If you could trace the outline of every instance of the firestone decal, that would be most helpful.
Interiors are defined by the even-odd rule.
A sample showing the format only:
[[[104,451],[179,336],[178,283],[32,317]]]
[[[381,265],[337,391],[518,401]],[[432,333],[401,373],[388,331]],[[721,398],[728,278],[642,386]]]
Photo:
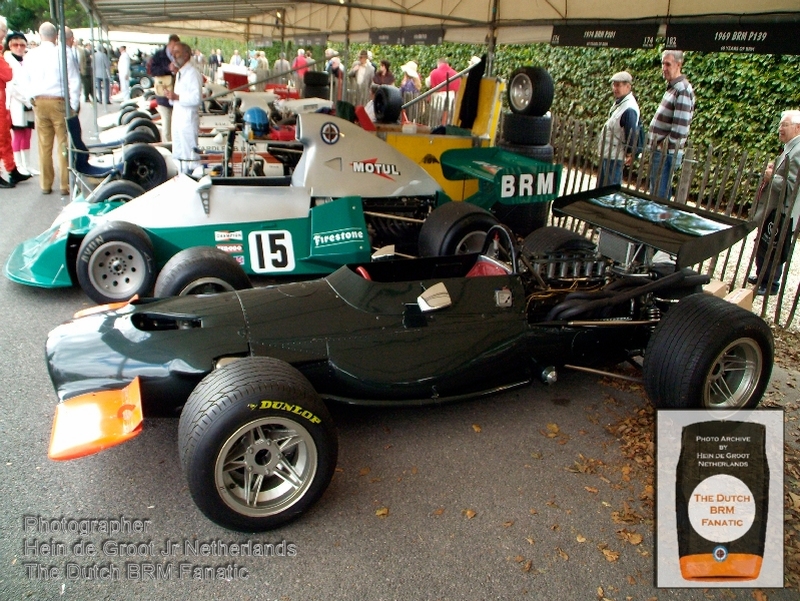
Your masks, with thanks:
[[[370,173],[375,174],[390,180],[394,181],[393,176],[400,176],[401,174],[395,164],[383,163],[378,163],[376,158],[365,160],[366,161],[356,161],[351,163],[354,173]]]
[[[359,242],[363,241],[365,237],[363,231],[357,228],[350,228],[346,229],[338,230],[318,234],[314,234],[313,239],[314,246],[318,248],[326,246],[331,246],[344,243],[353,242]]]
[[[312,423],[317,424],[321,423],[321,419],[311,412],[305,409],[301,406],[279,401],[262,400],[259,404],[248,404],[248,408],[251,410],[259,410],[272,409],[286,411],[300,416],[308,420]]]
[[[239,241],[243,241],[243,233],[240,229],[240,231],[215,231],[214,234],[215,238],[215,242]]]

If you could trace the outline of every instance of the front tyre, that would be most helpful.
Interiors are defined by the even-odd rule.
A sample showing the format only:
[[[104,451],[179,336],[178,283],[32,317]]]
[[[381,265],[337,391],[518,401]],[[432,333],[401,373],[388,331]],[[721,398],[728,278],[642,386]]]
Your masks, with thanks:
[[[773,364],[774,342],[770,328],[762,319],[750,312],[716,297],[705,294],[694,294],[683,299],[668,311],[655,330],[649,341],[644,358],[643,373],[646,392],[655,406],[661,408],[741,409],[755,407],[760,400],[768,383]]]
[[[291,365],[273,358],[249,357],[237,360],[212,372],[202,380],[190,396],[180,418],[179,431],[180,458],[194,502],[207,517],[221,526],[235,530],[253,532],[274,529],[300,516],[321,497],[331,480],[337,462],[338,444],[333,422],[325,406],[307,379]]]
[[[214,247],[192,247],[178,252],[165,264],[155,283],[154,296],[161,297],[182,296],[196,294],[210,294],[251,288],[252,284],[241,266],[232,256]]]
[[[138,226],[123,221],[113,221],[101,225],[88,233],[80,246],[76,266],[77,278],[81,287],[90,298],[99,304],[110,303],[128,300],[135,295],[145,296],[152,288],[155,277],[155,266],[153,246],[147,233]]]

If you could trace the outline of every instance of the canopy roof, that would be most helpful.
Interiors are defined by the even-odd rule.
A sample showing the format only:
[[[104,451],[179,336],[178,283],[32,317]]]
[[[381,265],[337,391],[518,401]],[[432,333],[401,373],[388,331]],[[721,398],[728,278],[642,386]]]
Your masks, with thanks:
[[[654,19],[663,23],[674,17],[696,17],[707,22],[722,18],[759,14],[800,13],[799,0],[624,0],[613,2],[606,0],[313,0],[302,2],[287,2],[279,0],[215,0],[210,2],[194,0],[79,0],[105,29],[176,33],[182,36],[210,36],[257,42],[275,39],[324,35],[335,41],[343,41],[348,33],[351,41],[366,41],[370,32],[389,29],[439,27],[444,28],[446,41],[483,43],[491,31],[490,23],[494,23],[498,43],[523,43],[549,41],[552,25],[584,21]]]

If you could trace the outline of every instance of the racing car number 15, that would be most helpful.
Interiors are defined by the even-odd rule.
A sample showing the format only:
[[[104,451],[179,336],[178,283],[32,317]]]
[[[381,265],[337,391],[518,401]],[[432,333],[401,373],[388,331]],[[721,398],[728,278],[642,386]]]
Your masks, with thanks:
[[[250,257],[250,267],[254,273],[259,274],[263,273],[288,272],[295,270],[295,260],[291,233],[287,230],[272,230],[268,231],[254,231],[249,233],[248,242]]]

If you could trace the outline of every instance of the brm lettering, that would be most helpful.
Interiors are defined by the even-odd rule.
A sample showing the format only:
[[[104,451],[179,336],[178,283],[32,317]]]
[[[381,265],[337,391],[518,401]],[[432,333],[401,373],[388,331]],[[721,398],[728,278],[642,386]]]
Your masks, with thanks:
[[[500,197],[504,198],[551,194],[555,194],[555,175],[552,171],[548,173],[510,175],[503,175],[501,178],[501,186]]]
[[[382,175],[392,175],[397,176],[401,175],[395,164],[386,164],[374,162],[360,162],[358,161],[353,163],[353,170],[357,173],[368,173]]]

